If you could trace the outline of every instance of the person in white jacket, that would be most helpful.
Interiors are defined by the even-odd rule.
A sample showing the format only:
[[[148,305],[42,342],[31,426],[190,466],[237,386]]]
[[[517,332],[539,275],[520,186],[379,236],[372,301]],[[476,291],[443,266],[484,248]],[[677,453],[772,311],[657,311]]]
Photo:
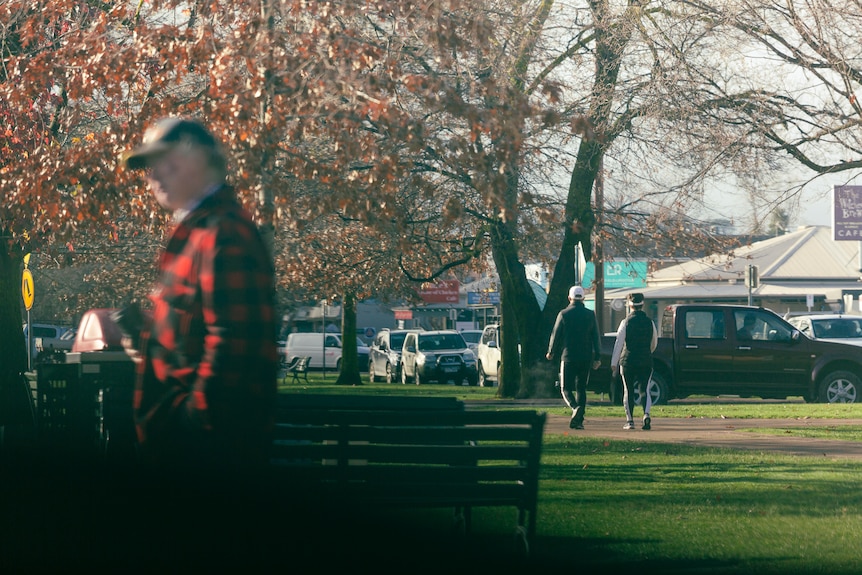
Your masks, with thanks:
[[[617,334],[611,361],[612,374],[614,378],[619,374],[622,378],[624,392],[623,397],[627,420],[624,429],[634,429],[633,413],[635,401],[635,391],[639,392],[643,400],[644,415],[642,429],[647,430],[651,429],[650,411],[651,407],[651,397],[648,389],[652,371],[652,354],[656,348],[658,340],[657,330],[654,323],[643,311],[644,298],[642,293],[631,293],[627,299],[632,312],[620,323]]]

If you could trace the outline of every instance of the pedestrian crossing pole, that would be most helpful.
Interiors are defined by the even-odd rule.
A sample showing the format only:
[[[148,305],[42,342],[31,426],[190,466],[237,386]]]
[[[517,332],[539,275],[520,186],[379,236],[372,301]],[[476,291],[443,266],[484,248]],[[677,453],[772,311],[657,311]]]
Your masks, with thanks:
[[[748,288],[748,305],[753,307],[753,292],[759,285],[759,270],[758,266],[749,264],[747,267],[746,280],[746,285]]]
[[[28,371],[32,371],[33,360],[32,353],[32,343],[33,339],[32,328],[30,313],[34,300],[34,288],[33,277],[29,268],[30,252],[23,257],[24,265],[24,269],[22,275],[22,296],[27,314],[27,347]]]

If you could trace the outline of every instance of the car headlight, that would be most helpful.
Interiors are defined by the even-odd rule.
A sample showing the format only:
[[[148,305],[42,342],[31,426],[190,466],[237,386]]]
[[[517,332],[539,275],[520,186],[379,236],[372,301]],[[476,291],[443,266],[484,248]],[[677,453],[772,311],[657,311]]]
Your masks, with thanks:
[[[432,364],[435,360],[435,356],[432,354],[427,354],[419,353],[416,357],[417,364]]]
[[[468,351],[462,355],[463,362],[467,365],[471,365],[476,363],[476,358],[474,354],[472,352]]]

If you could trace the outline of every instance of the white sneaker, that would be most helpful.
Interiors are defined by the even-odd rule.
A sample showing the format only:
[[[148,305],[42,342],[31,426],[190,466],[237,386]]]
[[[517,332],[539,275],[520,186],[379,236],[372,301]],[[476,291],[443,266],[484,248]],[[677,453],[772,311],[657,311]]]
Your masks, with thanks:
[[[635,427],[633,421],[629,421],[624,425],[623,429],[626,430],[631,430],[635,429]]]

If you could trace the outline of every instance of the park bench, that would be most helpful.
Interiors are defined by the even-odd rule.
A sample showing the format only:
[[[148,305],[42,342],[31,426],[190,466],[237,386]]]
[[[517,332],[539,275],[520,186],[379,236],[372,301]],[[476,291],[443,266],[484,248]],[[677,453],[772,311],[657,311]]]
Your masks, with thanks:
[[[517,510],[516,539],[519,553],[525,556],[535,535],[539,470],[545,414],[533,411],[498,411],[465,409],[464,404],[454,398],[386,396],[378,397],[281,394],[271,462],[271,467],[292,493],[313,494],[322,501],[344,503],[355,509],[452,507],[455,513],[455,528],[466,537],[471,531],[471,508],[483,506],[511,506]]]
[[[283,384],[287,383],[288,375],[292,374],[292,383],[300,383],[300,377],[308,384],[307,372],[311,357],[306,356],[302,357],[296,356],[290,362],[283,363],[283,368],[285,371],[283,379]]]

